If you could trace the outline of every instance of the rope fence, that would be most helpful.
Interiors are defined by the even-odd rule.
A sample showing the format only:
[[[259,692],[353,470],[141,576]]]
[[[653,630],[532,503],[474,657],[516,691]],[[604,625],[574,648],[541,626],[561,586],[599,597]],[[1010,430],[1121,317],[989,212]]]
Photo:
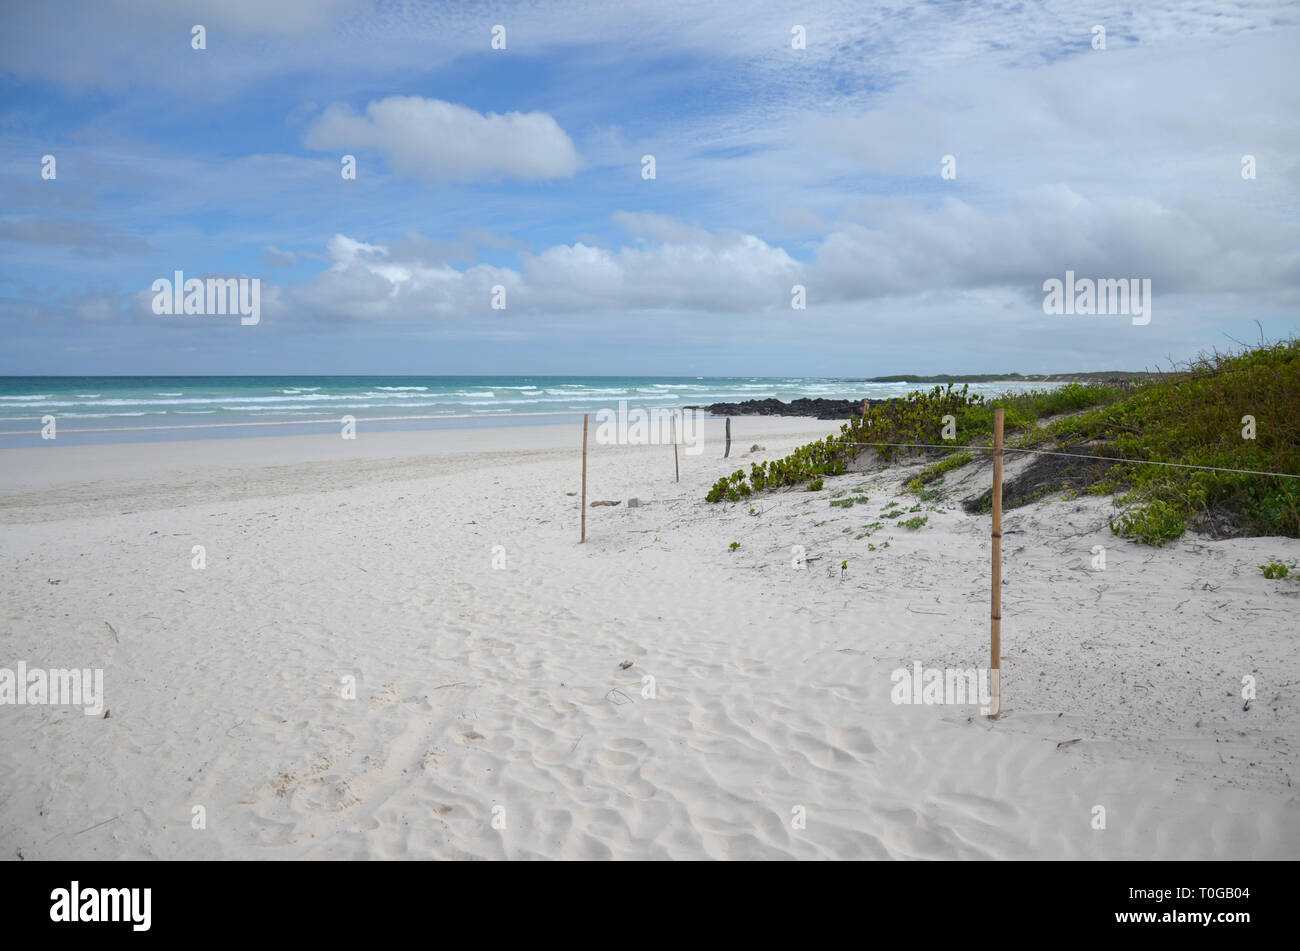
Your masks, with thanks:
[[[1003,447],[1002,451],[1097,460],[1118,463],[1126,463],[1234,473],[1296,479],[1300,479],[1300,474],[1293,474],[1176,463],[1119,457],[1012,447]],[[995,447],[971,445],[955,445],[914,444],[879,442],[855,442],[854,445],[887,447],[936,449],[952,451],[973,451],[996,452]]]
[[[1001,641],[1002,535],[1003,455],[1009,452],[1090,460],[1115,464],[1146,465],[1287,479],[1300,479],[1300,474],[1284,473],[1138,459],[1116,456],[1006,446],[1004,442],[1004,408],[998,407],[995,411],[993,446],[855,441],[851,445],[862,447],[925,449],[953,452],[991,452],[993,456],[993,473],[991,495],[992,524],[991,530],[990,650],[991,708],[984,714],[996,720],[1004,714],[1001,684]],[[583,432],[580,543],[585,541],[588,417],[584,413]],[[681,480],[678,466],[676,416],[674,412],[673,434],[675,481]],[[726,457],[730,455],[731,419],[726,417]]]

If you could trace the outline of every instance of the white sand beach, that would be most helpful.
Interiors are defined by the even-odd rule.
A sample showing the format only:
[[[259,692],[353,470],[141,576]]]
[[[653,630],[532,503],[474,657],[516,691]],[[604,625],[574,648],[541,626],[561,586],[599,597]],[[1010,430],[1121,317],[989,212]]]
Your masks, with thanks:
[[[1109,498],[1051,496],[1005,515],[1003,718],[983,718],[975,707],[891,703],[893,669],[988,665],[990,517],[963,514],[959,492],[923,511],[929,521],[915,532],[882,517],[917,466],[828,478],[825,490],[766,493],[733,505],[702,501],[717,477],[839,430],[833,421],[735,418],[732,459],[721,459],[720,421],[710,421],[703,455],[682,457],[678,484],[669,446],[590,446],[589,499],[623,503],[587,509],[587,542],[579,545],[580,430],[573,425],[324,436],[4,450],[0,455],[0,667],[103,668],[105,716],[56,705],[0,705],[0,853],[5,859],[484,858],[595,859],[1300,858],[1300,583],[1262,578],[1261,562],[1300,560],[1300,539],[1212,540],[1192,534],[1160,550],[1111,535]],[[989,483],[986,461],[960,473],[971,494]],[[870,499],[846,509],[828,505],[843,490]],[[1255,678],[1257,699],[1243,710],[1244,676]],[[1105,570],[1093,569],[1093,545],[1106,546]],[[792,567],[792,547],[806,549],[806,568]],[[204,546],[206,568],[192,568],[194,545]]]

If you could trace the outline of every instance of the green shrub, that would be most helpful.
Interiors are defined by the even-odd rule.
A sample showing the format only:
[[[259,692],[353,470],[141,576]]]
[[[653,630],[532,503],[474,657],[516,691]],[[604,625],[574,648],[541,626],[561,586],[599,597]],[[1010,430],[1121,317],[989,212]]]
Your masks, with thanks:
[[[1300,481],[1216,470],[1233,469],[1300,475],[1300,340],[1293,338],[1232,353],[1203,355],[1163,377],[1103,384],[1070,383],[1055,389],[1008,394],[989,402],[953,385],[914,391],[905,399],[876,405],[845,423],[838,434],[802,447],[783,459],[771,460],[718,480],[706,497],[709,502],[736,501],[750,494],[842,474],[854,457],[871,447],[886,462],[931,451],[867,443],[913,443],[987,448],[991,446],[995,407],[1004,409],[1008,447],[1060,450],[1207,467],[1211,469],[1184,469],[1124,462],[1091,464],[1086,491],[1091,494],[1127,493],[1121,503],[1136,506],[1112,522],[1113,531],[1144,543],[1161,545],[1202,524],[1221,529],[1226,523],[1236,534],[1300,536]],[[928,466],[906,486],[924,501],[933,496],[924,487],[974,458],[971,452],[960,450]],[[957,440],[943,441],[943,416],[955,419]],[[1244,416],[1256,419],[1254,438],[1243,438]],[[1059,417],[1045,428],[1037,424],[1046,417]]]
[[[1137,388],[1114,404],[1060,420],[1038,433],[1038,440],[1066,444],[1097,440],[1113,455],[1196,466],[1300,474],[1300,360],[1300,341],[1292,339],[1231,354],[1203,355],[1176,373]],[[1135,537],[1167,538],[1183,518],[1183,527],[1227,521],[1240,534],[1300,537],[1300,485],[1297,480],[1223,471],[1118,463],[1088,490],[1099,495],[1127,488],[1127,498],[1161,506],[1134,517]],[[1255,439],[1243,438],[1243,417],[1257,419]]]
[[[1129,511],[1116,520],[1111,520],[1110,527],[1115,534],[1134,538],[1140,542],[1158,547],[1181,536],[1186,531],[1187,525],[1184,515],[1171,504],[1158,500],[1154,500],[1146,505]]]

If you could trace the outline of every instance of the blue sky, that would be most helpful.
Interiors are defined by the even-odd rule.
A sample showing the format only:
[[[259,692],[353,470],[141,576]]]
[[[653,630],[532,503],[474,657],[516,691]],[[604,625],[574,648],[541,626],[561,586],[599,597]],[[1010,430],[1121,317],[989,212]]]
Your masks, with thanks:
[[[1296,333],[1300,280],[1300,88],[1293,62],[1300,12],[1293,3],[1171,4],[978,3],[656,4],[541,3],[478,5],[355,0],[55,2],[0,12],[0,269],[1,373],[584,373],[828,375],[1144,368],[1244,339]],[[181,269],[187,277],[244,276],[262,281],[262,322],[152,314],[150,284]],[[1070,270],[1096,278],[1151,278],[1153,321],[1045,316],[1042,282]],[[357,156],[356,181],[339,176],[342,154]],[[807,310],[789,307],[794,283],[807,287]],[[490,309],[491,287],[507,288],[507,309]],[[207,49],[191,49],[192,25],[205,25]],[[41,179],[43,155],[56,156],[57,179]],[[940,177],[942,156],[956,156],[956,179]],[[656,179],[642,179],[642,155],[655,156]],[[505,26],[506,49],[491,49],[491,29]],[[791,48],[793,26],[806,28],[807,49]],[[1240,175],[1245,154],[1256,158],[1256,178]],[[1093,48],[1097,25],[1106,28],[1106,49]]]

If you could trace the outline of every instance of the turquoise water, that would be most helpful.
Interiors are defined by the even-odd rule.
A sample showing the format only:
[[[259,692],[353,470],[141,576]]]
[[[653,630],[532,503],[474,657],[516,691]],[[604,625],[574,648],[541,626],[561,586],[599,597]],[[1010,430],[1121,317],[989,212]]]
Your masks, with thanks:
[[[55,416],[58,441],[91,442],[228,437],[328,431],[348,414],[370,430],[511,425],[564,421],[582,413],[615,408],[624,400],[630,408],[668,408],[772,397],[788,401],[799,397],[852,398],[901,396],[918,387],[914,384],[874,384],[844,380],[798,378],[478,376],[395,377],[391,376],[293,376],[281,377],[0,377],[0,447],[39,443],[43,418]],[[1028,387],[1017,383],[971,384],[972,391],[991,394]]]

